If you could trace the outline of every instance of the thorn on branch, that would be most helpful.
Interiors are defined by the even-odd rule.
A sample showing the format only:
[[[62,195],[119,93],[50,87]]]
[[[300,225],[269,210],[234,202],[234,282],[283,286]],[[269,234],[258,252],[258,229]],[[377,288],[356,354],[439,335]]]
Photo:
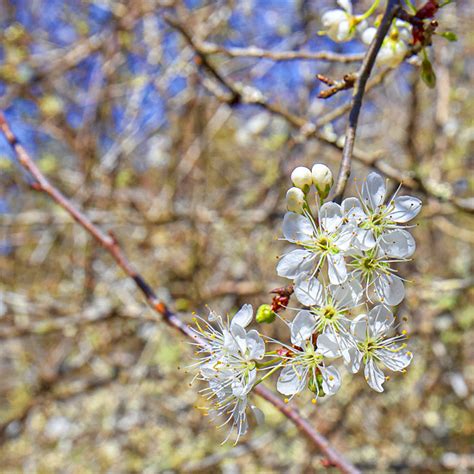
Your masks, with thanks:
[[[322,99],[326,99],[331,97],[341,91],[353,88],[359,74],[355,73],[350,73],[343,76],[342,80],[336,81],[326,76],[319,74],[316,76],[318,80],[327,85],[330,86],[328,89],[321,91],[317,96]]]

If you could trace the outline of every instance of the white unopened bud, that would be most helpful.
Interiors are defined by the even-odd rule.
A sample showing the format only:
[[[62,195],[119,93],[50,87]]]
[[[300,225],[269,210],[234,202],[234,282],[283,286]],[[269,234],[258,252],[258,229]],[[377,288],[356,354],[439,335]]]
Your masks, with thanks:
[[[305,201],[305,196],[304,192],[300,189],[296,187],[292,187],[287,191],[286,196],[286,202],[288,211],[297,213],[302,214]]]
[[[313,182],[316,188],[321,199],[325,199],[327,197],[334,182],[332,172],[328,167],[323,164],[315,164],[312,168],[312,176]]]
[[[299,188],[305,192],[308,192],[310,187],[313,182],[312,173],[308,168],[304,167],[298,167],[293,170],[291,175],[291,179],[294,185]]]

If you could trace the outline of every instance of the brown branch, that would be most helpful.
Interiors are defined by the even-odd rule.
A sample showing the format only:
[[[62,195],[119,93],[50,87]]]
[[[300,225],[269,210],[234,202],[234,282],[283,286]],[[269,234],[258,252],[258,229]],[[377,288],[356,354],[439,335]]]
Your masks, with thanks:
[[[133,279],[149,304],[155,311],[163,317],[166,323],[191,338],[196,339],[191,329],[176,316],[163,302],[159,300],[149,284],[145,280],[133,267],[124,254],[115,238],[111,234],[106,234],[89,220],[82,212],[57,189],[52,185],[42,173],[13,133],[3,113],[0,111],[0,128],[14,152],[21,166],[27,170],[35,179],[34,188],[48,195],[61,207],[67,212],[86,230],[91,234],[94,238],[114,259],[127,276]],[[261,385],[255,388],[255,392],[273,405],[296,425],[299,430],[326,456],[330,463],[339,468],[342,472],[354,474],[360,472],[331,446],[326,438],[319,433],[305,420],[301,417],[296,409],[287,405],[276,395]]]
[[[343,76],[342,80],[335,81],[321,74],[317,74],[317,79],[325,84],[330,86],[329,88],[322,91],[318,94],[318,98],[325,99],[329,98],[341,91],[351,89],[354,85],[357,78],[357,73],[350,73]]]
[[[236,47],[230,48],[226,48],[222,46],[206,42],[202,42],[199,47],[204,54],[222,54],[234,58],[239,57],[250,58],[269,59],[275,61],[310,60],[335,62],[344,63],[359,62],[363,60],[365,54],[341,54],[328,51],[271,51],[255,47],[241,48]]]
[[[374,66],[377,55],[382,45],[383,41],[391,26],[393,20],[399,9],[399,0],[388,0],[386,9],[373,41],[370,45],[359,71],[357,79],[354,84],[354,89],[349,116],[348,123],[345,134],[345,141],[342,154],[341,164],[335,186],[333,201],[341,202],[350,173],[359,116],[367,82]]]

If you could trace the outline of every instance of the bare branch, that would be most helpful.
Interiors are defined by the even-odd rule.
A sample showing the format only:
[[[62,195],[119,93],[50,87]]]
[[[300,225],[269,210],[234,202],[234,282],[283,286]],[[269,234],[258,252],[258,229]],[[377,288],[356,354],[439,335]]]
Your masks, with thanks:
[[[354,84],[354,90],[351,105],[351,109],[345,135],[345,141],[342,154],[342,159],[335,187],[333,201],[340,202],[342,198],[350,173],[355,140],[358,121],[364,95],[367,82],[372,71],[378,53],[382,45],[383,41],[391,26],[393,20],[399,9],[399,0],[388,0],[386,9],[375,36],[367,52],[358,74],[357,79]]]
[[[199,47],[204,54],[223,54],[229,57],[259,58],[263,58],[278,61],[309,60],[335,62],[344,63],[359,62],[363,60],[365,54],[341,54],[328,51],[271,51],[255,47],[241,48],[226,48],[222,46],[206,42],[202,42]]]

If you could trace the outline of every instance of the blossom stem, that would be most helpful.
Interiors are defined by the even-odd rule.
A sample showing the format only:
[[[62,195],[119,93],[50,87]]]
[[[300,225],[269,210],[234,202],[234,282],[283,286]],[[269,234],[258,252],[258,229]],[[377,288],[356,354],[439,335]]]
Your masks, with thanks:
[[[275,363],[275,359],[265,362],[261,362],[263,363],[256,362],[256,366],[259,368],[264,368],[270,366]],[[281,360],[281,358],[278,358],[277,361]],[[269,355],[269,353],[265,354],[268,355]]]
[[[368,10],[363,14],[359,16],[357,16],[357,22],[359,23],[364,20],[368,18],[372,15],[379,5],[380,4],[380,0],[375,0],[374,2]]]
[[[280,363],[277,365],[268,372],[258,380],[255,382],[254,386],[258,385],[259,384],[265,380],[278,370],[278,369],[284,364]]]

